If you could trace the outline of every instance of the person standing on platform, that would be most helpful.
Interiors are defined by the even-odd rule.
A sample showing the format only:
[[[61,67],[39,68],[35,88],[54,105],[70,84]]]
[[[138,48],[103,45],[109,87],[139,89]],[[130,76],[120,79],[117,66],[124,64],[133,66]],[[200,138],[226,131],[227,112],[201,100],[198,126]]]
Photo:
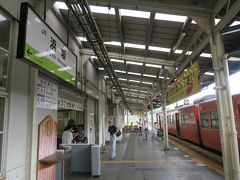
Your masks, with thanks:
[[[118,130],[118,128],[114,125],[112,120],[109,120],[108,125],[109,123],[108,131],[110,134],[110,139],[111,151],[111,155],[110,159],[113,160],[116,158],[116,134]]]
[[[147,138],[148,130],[148,123],[145,119],[143,126],[144,135],[143,138],[144,140],[144,136],[147,141],[148,136]]]

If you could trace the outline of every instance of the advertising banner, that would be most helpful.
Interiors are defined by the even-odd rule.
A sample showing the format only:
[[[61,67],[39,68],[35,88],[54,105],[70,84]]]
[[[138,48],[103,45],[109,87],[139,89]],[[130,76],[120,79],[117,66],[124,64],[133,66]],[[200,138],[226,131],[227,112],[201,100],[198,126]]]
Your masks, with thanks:
[[[27,3],[22,3],[21,10],[20,25],[18,45],[18,58],[23,58],[29,61],[34,64],[39,66],[44,69],[58,77],[72,84],[72,85],[76,85],[76,78],[77,58],[75,54],[69,50],[66,46],[61,40],[49,27],[28,5]]]
[[[55,84],[41,78],[38,79],[37,90],[37,107],[40,108],[48,109],[57,110],[58,106],[58,86]]]
[[[198,92],[200,88],[199,83],[199,66],[197,62],[181,74],[180,75],[180,76],[176,78],[175,82],[174,82],[167,87],[166,91],[167,105],[171,104],[196,93]]]

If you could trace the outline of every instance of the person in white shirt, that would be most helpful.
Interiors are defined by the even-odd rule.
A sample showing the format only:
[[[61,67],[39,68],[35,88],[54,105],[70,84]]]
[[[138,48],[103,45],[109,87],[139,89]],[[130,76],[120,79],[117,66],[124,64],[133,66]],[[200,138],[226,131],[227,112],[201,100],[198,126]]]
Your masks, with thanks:
[[[154,125],[152,131],[152,140],[157,140],[157,136],[158,128],[157,122],[154,122]]]
[[[73,136],[73,132],[72,134],[73,130],[73,126],[72,125],[68,125],[64,130],[63,134],[62,135],[62,144],[72,144],[72,141],[74,137]]]

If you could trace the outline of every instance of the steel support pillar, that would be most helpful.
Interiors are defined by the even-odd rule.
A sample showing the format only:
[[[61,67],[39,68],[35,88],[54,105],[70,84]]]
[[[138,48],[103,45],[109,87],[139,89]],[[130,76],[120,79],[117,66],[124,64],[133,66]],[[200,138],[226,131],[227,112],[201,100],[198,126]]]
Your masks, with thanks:
[[[163,100],[162,106],[163,122],[163,128],[164,144],[164,149],[165,151],[169,150],[169,146],[168,133],[168,125],[167,120],[166,105],[166,101],[165,88],[166,87],[162,86],[162,102]]]
[[[154,126],[153,117],[153,103],[151,99],[151,121],[152,131]]]
[[[234,118],[232,99],[229,86],[229,74],[227,60],[224,60],[224,53],[225,55],[223,40],[221,34],[213,31],[210,35],[210,41],[213,64],[216,88],[218,104],[219,119],[222,149],[223,160],[224,166],[224,172],[225,180],[240,180],[239,156],[238,149],[237,135]]]
[[[127,114],[127,126],[129,126],[129,112],[130,111],[126,110]]]

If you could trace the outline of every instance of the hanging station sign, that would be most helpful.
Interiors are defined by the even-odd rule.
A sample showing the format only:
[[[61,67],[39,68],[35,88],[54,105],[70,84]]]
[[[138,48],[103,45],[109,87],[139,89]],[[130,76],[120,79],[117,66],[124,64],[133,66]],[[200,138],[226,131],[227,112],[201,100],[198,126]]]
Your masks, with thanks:
[[[38,79],[37,88],[37,107],[39,108],[50,109],[57,110],[58,106],[58,87],[57,85],[53,83],[48,81],[41,78]]]
[[[58,98],[58,108],[69,109],[79,111],[83,111],[84,107],[83,104],[72,101],[62,98]]]
[[[22,3],[21,6],[20,23],[18,43],[17,57],[23,59],[27,62],[45,72],[46,71],[55,77],[68,82],[73,85],[76,85],[76,76],[77,58],[75,54],[70,50],[56,34],[30,7],[28,3]]]
[[[178,77],[177,77],[175,81],[167,87],[166,92],[166,97],[167,105],[171,104],[196,93],[198,92],[200,88],[199,83],[199,66],[197,62],[185,71]]]

